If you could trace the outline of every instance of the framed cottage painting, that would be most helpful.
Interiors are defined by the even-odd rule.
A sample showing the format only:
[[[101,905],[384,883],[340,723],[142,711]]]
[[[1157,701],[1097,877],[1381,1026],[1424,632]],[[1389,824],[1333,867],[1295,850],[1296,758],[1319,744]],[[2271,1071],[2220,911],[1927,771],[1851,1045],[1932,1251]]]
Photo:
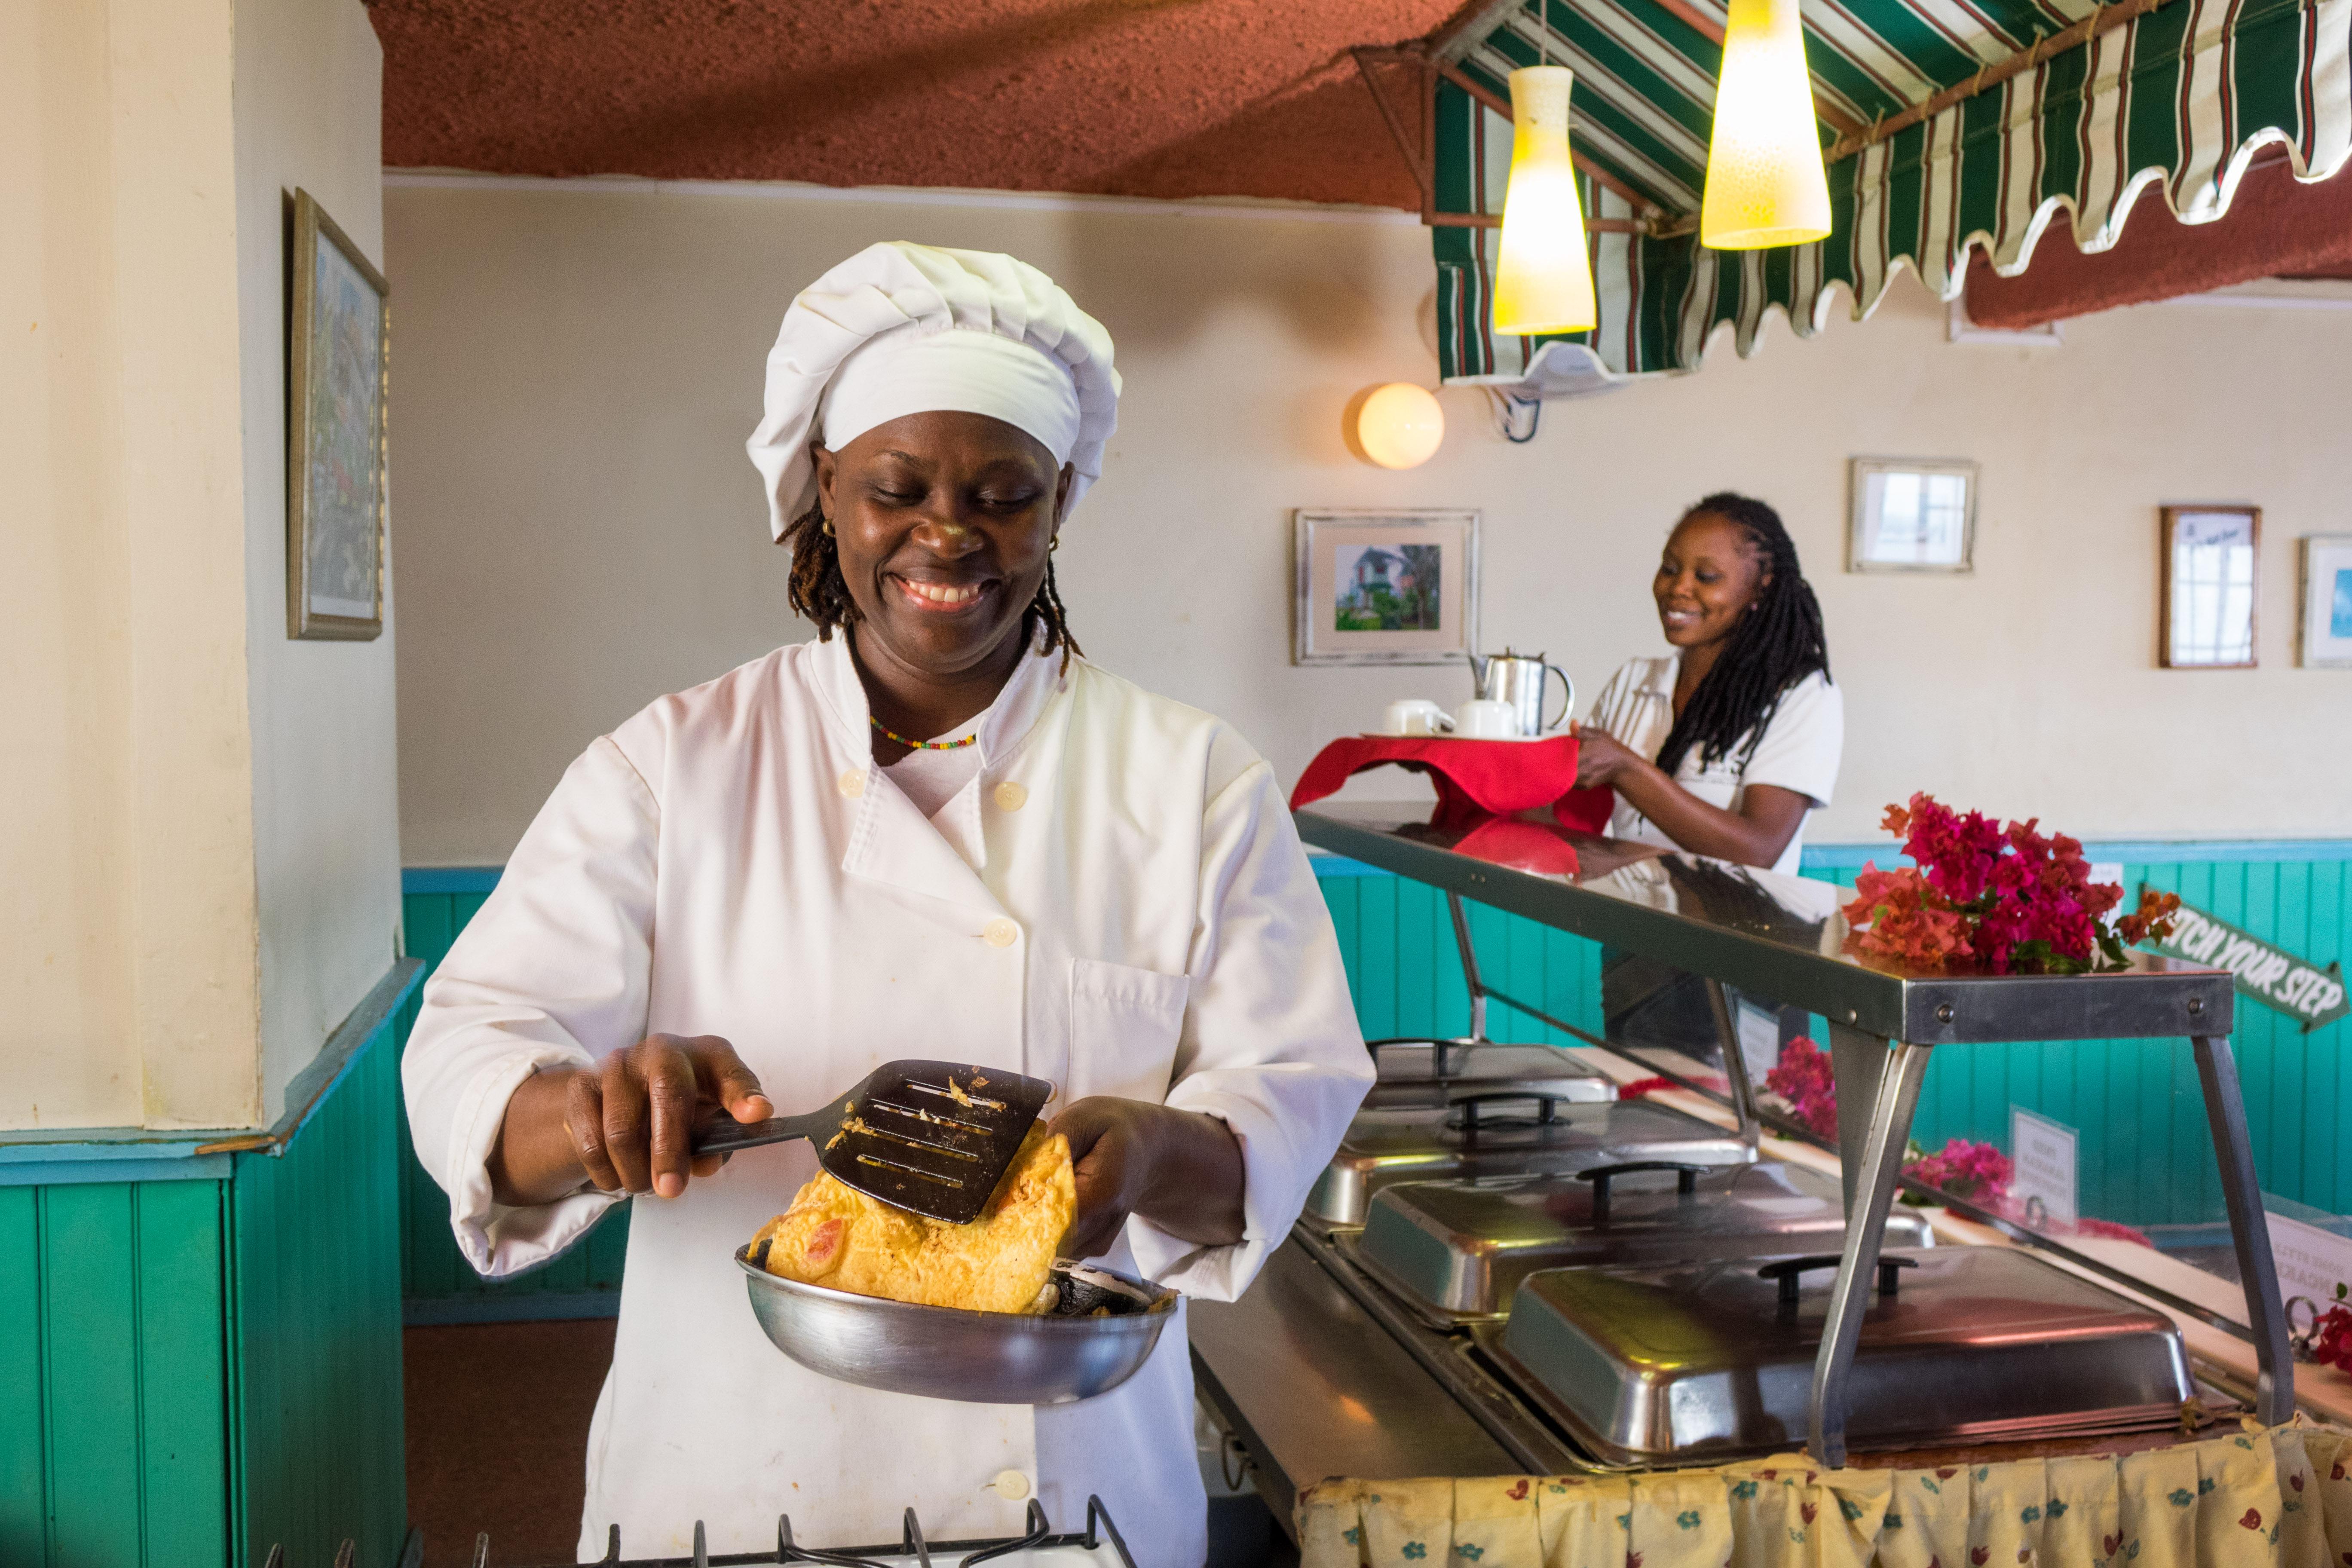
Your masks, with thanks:
[[[1476,647],[1479,512],[1473,510],[1299,510],[1294,514],[1295,593],[1294,663],[1301,665],[1374,664],[1432,665],[1455,662]]]
[[[388,283],[306,191],[297,190],[294,209],[288,382],[288,537],[289,636],[297,638],[371,640],[382,633],[386,504],[386,396],[388,353]]]

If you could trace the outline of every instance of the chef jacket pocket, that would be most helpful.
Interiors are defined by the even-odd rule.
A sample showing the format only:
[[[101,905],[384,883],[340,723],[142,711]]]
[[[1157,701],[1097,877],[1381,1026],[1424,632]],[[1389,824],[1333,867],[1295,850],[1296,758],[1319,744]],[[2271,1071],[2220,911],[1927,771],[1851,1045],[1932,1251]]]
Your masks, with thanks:
[[[1109,1094],[1157,1102],[1163,1099],[1171,1082],[1189,990],[1189,977],[1099,960],[1077,959],[1073,963],[1070,997],[1070,1083],[1065,1091],[1068,1101],[1092,1094]]]

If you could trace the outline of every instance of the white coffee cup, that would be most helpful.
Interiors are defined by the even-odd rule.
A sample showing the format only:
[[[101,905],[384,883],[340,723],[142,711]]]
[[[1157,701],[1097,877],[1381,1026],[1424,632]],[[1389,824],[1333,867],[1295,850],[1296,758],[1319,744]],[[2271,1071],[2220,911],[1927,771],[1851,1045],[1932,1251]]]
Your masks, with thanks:
[[[1473,700],[1463,704],[1454,711],[1454,731],[1457,736],[1490,739],[1517,739],[1519,734],[1517,713],[1512,704],[1497,700]]]
[[[1390,704],[1385,712],[1384,733],[1394,736],[1423,736],[1444,733],[1453,730],[1454,721],[1438,703],[1426,700],[1400,700]]]

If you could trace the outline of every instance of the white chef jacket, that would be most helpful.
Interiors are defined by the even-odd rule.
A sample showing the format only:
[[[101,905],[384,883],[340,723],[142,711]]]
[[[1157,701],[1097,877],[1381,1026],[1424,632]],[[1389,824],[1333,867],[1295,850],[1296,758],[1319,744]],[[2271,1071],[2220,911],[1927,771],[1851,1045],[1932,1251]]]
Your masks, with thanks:
[[[477,1269],[499,1278],[543,1263],[577,1240],[614,1201],[591,1192],[520,1210],[493,1201],[484,1164],[515,1086],[542,1066],[587,1065],[654,1032],[720,1035],[733,1043],[782,1114],[814,1110],[885,1060],[915,1055],[1007,1066],[1060,1085],[1057,1104],[1107,1093],[1219,1116],[1240,1142],[1246,1172],[1244,1240],[1201,1248],[1133,1218],[1108,1263],[1209,1300],[1234,1300],[1286,1232],[1371,1078],[1327,910],[1269,767],[1221,721],[1059,656],[1026,658],[981,724],[981,774],[929,822],[872,761],[866,701],[845,640],[792,646],[646,709],[574,762],[428,986],[403,1066],[417,1156],[448,1193],[457,1242]],[[614,1354],[591,1429],[580,1560],[595,1560],[618,1522],[625,1557],[687,1553],[698,1518],[715,1552],[772,1549],[780,1512],[804,1543],[846,1545],[895,1541],[910,1505],[933,1540],[1018,1533],[1024,1505],[988,1485],[1006,1469],[1029,1478],[1056,1529],[1079,1528],[1090,1492],[1102,1496],[1143,1568],[1197,1568],[1205,1556],[1205,1504],[1193,1448],[1192,1378],[1181,1319],[1137,1376],[1109,1394],[1071,1406],[985,1406],[883,1393],[825,1379],[780,1354],[757,1328],[732,1255],[814,1173],[814,1151],[801,1142],[745,1152],[677,1199],[635,1201]]]
[[[1758,734],[1753,730],[1727,752],[1709,762],[1696,744],[1687,751],[1674,777],[1680,786],[1707,804],[1737,813],[1748,785],[1771,784],[1808,797],[1811,805],[1771,869],[1792,877],[1799,872],[1805,826],[1813,810],[1829,805],[1843,755],[1843,693],[1817,670],[1784,691]],[[1642,757],[1654,761],[1674,725],[1673,697],[1681,658],[1679,651],[1665,657],[1631,658],[1614,673],[1593,705],[1589,721]],[[1612,816],[1611,837],[1675,847],[1674,841],[1620,795]]]

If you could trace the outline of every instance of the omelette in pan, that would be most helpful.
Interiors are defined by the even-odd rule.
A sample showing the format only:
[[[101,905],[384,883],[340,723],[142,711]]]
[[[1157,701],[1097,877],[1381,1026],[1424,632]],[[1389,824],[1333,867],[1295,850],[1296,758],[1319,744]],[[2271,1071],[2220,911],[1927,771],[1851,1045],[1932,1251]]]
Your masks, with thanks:
[[[753,1239],[750,1254],[772,1275],[799,1282],[909,1303],[1008,1313],[1042,1312],[1052,1308],[1051,1267],[1076,1213],[1075,1179],[1067,1140],[1034,1124],[981,1217],[967,1226],[935,1221],[868,1197],[821,1171],[802,1188],[786,1212],[768,1222]]]

